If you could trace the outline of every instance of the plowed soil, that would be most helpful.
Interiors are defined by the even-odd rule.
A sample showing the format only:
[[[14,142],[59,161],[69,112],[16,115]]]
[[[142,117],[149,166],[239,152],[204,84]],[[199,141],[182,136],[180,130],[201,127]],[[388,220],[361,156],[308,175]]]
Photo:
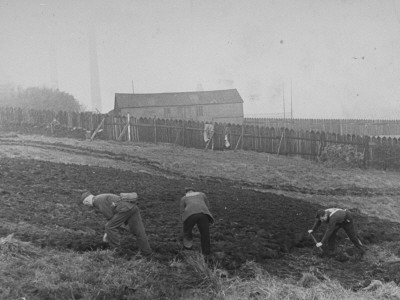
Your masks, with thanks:
[[[96,147],[88,141],[75,142],[71,139],[59,140],[37,140],[14,136],[0,138],[0,205],[0,236],[11,234],[24,241],[29,241],[38,246],[79,251],[92,251],[108,247],[102,241],[105,221],[104,217],[81,205],[79,195],[88,188],[93,194],[103,193],[138,192],[139,204],[151,246],[155,253],[153,258],[166,263],[181,254],[181,228],[179,212],[179,200],[183,195],[184,186],[191,184],[208,195],[216,222],[211,228],[212,249],[215,262],[233,274],[246,275],[246,271],[240,267],[247,260],[255,260],[271,274],[285,278],[299,278],[304,272],[312,272],[322,279],[325,275],[338,280],[346,287],[359,288],[367,280],[376,279],[399,282],[400,278],[397,256],[400,243],[400,224],[389,220],[366,214],[354,207],[349,209],[353,212],[361,239],[369,249],[363,260],[357,261],[351,244],[344,234],[338,238],[339,255],[329,258],[321,256],[306,231],[313,225],[315,212],[320,208],[327,208],[327,203],[305,200],[307,194],[342,196],[351,194],[366,199],[383,192],[369,187],[351,188],[337,186],[333,189],[317,189],[303,185],[282,184],[282,190],[275,184],[258,182],[225,168],[226,177],[204,170],[197,172],[193,166],[191,174],[183,170],[178,159],[174,161],[179,166],[172,167],[153,158],[154,152],[146,156],[146,145],[124,144],[134,150],[129,153],[123,153],[117,143],[107,144],[107,147]],[[179,149],[163,145],[158,153],[165,149],[166,162],[171,152],[178,152],[183,162],[194,158],[193,151],[202,156],[204,151]],[[128,252],[137,250],[134,237],[121,230],[124,249]],[[211,153],[207,152],[207,157],[226,155],[237,155],[229,152]],[[199,249],[199,240],[197,232],[195,238],[195,247]],[[317,239],[322,236],[324,227],[320,229]],[[246,162],[240,160],[239,164],[246,168]],[[203,168],[199,162],[197,169]],[[286,191],[296,194],[280,193]],[[222,162],[216,163],[222,168]],[[288,164],[294,163],[288,159]]]

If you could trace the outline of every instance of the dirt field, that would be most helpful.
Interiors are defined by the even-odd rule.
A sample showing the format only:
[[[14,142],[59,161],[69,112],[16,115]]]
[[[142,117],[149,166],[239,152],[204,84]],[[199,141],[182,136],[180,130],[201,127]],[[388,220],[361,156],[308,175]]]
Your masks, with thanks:
[[[376,170],[342,169],[327,168],[316,163],[296,158],[279,157],[267,154],[226,151],[204,151],[171,146],[82,140],[3,134],[0,138],[0,158],[1,172],[0,199],[2,207],[0,211],[0,237],[14,232],[16,238],[45,247],[89,251],[106,247],[101,241],[105,219],[79,203],[79,195],[87,188],[94,193],[125,192],[135,191],[140,195],[139,204],[151,245],[155,253],[155,259],[166,262],[181,254],[178,200],[183,196],[183,188],[190,183],[208,195],[216,222],[211,228],[212,250],[218,262],[230,272],[245,276],[246,272],[241,266],[248,259],[259,263],[271,274],[286,278],[299,278],[303,272],[312,272],[321,278],[325,275],[338,280],[346,287],[358,288],[367,280],[376,279],[400,282],[399,266],[400,224],[395,222],[400,218],[400,208],[397,199],[400,189],[400,174]],[[316,210],[333,206],[346,207],[354,213],[361,239],[368,247],[368,253],[362,261],[355,261],[352,244],[343,235],[338,242],[340,251],[335,258],[321,258],[306,232],[312,225]],[[134,238],[123,232],[124,238],[123,248],[136,251]]]

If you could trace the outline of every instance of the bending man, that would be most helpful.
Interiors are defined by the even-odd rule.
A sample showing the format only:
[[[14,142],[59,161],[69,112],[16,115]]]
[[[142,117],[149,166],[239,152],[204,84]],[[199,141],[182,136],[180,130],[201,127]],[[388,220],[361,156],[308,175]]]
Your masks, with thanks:
[[[333,208],[323,210],[319,210],[316,216],[316,220],[311,230],[308,230],[309,235],[310,234],[319,228],[322,222],[327,223],[327,229],[321,241],[315,245],[318,247],[324,246],[327,241],[327,246],[328,254],[330,255],[334,254],[335,250],[335,243],[337,231],[341,228],[343,228],[349,238],[355,246],[359,251],[361,256],[363,256],[365,252],[363,245],[357,236],[356,233],[352,215],[349,211],[343,209]]]
[[[100,194],[96,196],[92,195],[89,191],[81,195],[81,199],[84,205],[93,207],[104,215],[108,221],[105,225],[105,234],[102,241],[108,242],[111,249],[116,249],[120,250],[120,235],[117,229],[127,223],[130,231],[136,236],[138,248],[145,255],[149,255],[151,251],[145,230],[137,203],[137,193],[121,193],[120,195],[110,194]]]
[[[197,225],[201,236],[201,247],[203,255],[210,255],[210,243],[209,224],[215,222],[209,210],[209,203],[207,198],[205,194],[201,192],[195,192],[193,188],[189,187],[185,189],[186,195],[180,199],[180,208],[181,216],[183,224],[183,242],[184,248],[188,249],[192,249],[192,241],[193,237],[192,232],[194,225]]]

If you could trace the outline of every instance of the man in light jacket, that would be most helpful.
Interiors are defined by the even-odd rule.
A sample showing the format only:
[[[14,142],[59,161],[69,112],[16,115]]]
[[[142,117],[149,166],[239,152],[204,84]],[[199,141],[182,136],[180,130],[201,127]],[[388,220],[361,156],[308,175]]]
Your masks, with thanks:
[[[209,224],[215,222],[211,213],[210,213],[208,200],[205,194],[201,192],[195,192],[193,187],[188,187],[184,189],[186,193],[184,197],[181,198],[180,203],[180,209],[181,217],[183,224],[183,244],[185,249],[191,249],[193,244],[192,241],[193,237],[192,230],[196,224],[198,228],[201,236],[201,249],[203,255],[210,255],[210,241]]]
[[[104,242],[108,242],[111,249],[115,249],[120,250],[120,236],[118,230],[118,228],[127,224],[130,230],[136,237],[138,248],[145,255],[149,255],[151,251],[145,230],[137,203],[137,193],[121,193],[120,195],[112,194],[100,194],[95,196],[90,192],[85,192],[81,197],[83,204],[87,206],[93,207],[104,215],[108,221],[105,225],[105,233],[103,239]]]
[[[361,258],[365,254],[365,250],[363,245],[360,240],[357,236],[354,224],[353,218],[350,212],[344,209],[334,208],[330,208],[325,210],[319,210],[316,216],[316,220],[312,228],[313,229],[308,230],[309,235],[319,228],[322,222],[327,223],[327,229],[321,241],[315,245],[318,247],[324,246],[327,241],[327,246],[328,254],[333,254],[335,251],[335,243],[337,231],[341,228],[343,228],[350,240],[355,246],[358,250]]]

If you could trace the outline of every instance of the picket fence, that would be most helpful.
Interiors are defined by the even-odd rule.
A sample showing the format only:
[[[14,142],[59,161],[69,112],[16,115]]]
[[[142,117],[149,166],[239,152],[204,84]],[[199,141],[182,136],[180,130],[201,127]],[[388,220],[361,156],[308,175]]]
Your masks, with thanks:
[[[279,128],[282,127],[295,130],[316,131],[333,132],[339,134],[348,134],[376,136],[400,135],[400,120],[374,120],[352,119],[296,119],[286,118],[288,119],[280,118],[245,118],[245,124],[249,125]]]
[[[213,137],[207,143],[204,137],[205,123],[196,121],[170,120],[152,118],[135,118],[124,116],[105,115],[86,112],[81,113],[28,110],[17,108],[5,108],[0,110],[0,123],[2,130],[26,131],[31,132],[38,130],[53,134],[53,126],[63,126],[71,129],[78,128],[87,130],[89,138],[99,138],[123,141],[157,143],[169,143],[182,146],[208,150],[243,150],[269,153],[277,155],[284,155],[297,156],[308,159],[314,160],[318,159],[326,146],[331,144],[346,146],[351,146],[352,151],[363,154],[363,166],[388,169],[400,169],[400,141],[395,138],[360,136],[362,135],[343,135],[321,131],[313,131],[295,130],[281,127],[277,128],[250,125],[228,124],[215,123]],[[226,137],[230,145],[229,149],[226,146]]]

